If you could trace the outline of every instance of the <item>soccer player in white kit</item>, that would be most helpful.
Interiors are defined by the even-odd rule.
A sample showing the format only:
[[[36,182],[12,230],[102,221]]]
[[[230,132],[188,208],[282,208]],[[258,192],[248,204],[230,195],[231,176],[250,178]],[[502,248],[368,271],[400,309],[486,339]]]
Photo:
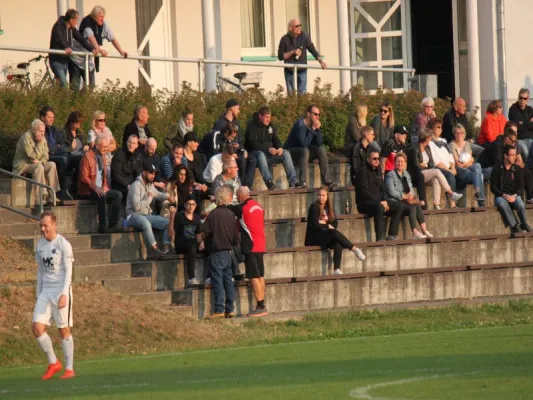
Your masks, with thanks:
[[[38,267],[36,295],[37,301],[34,309],[32,329],[40,347],[47,356],[49,365],[41,380],[47,380],[62,369],[63,365],[56,357],[51,340],[45,330],[45,326],[51,324],[51,320],[54,320],[62,339],[62,346],[65,359],[65,372],[60,379],[69,379],[75,376],[73,366],[74,344],[70,329],[73,325],[72,312],[72,291],[71,287],[73,255],[72,246],[65,238],[57,233],[56,216],[50,212],[44,212],[40,218],[40,225],[42,237],[38,244],[36,251],[36,259]]]

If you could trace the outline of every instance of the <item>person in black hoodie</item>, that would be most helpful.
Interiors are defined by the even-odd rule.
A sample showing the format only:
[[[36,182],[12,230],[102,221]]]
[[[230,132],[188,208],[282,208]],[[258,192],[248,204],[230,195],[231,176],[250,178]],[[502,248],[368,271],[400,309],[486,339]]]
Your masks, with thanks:
[[[533,164],[533,155],[531,148],[533,145],[533,108],[527,104],[530,97],[530,92],[526,87],[519,90],[519,96],[518,101],[509,108],[509,121],[512,121],[516,123],[518,127],[518,133],[519,145],[521,146],[523,155],[527,166],[531,168]]]
[[[86,50],[93,52],[96,56],[97,51],[93,49],[93,46],[87,42],[77,29],[77,25],[79,13],[73,9],[69,9],[64,16],[60,17],[54,25],[51,32],[50,49],[57,50],[64,50],[66,55],[54,54],[50,54],[49,59],[50,67],[55,76],[60,82],[62,87],[67,87],[68,83],[67,79],[67,75],[70,59],[69,57],[72,53],[75,40],[83,46]]]
[[[401,202],[388,202],[383,177],[381,172],[379,152],[374,150],[370,150],[367,157],[367,161],[364,167],[359,170],[358,175],[356,195],[356,202],[358,212],[374,218],[374,223],[377,242],[385,239],[385,216],[389,216],[391,219],[389,227],[387,240],[394,240],[398,235],[403,208]]]
[[[127,194],[130,186],[142,172],[143,163],[142,160],[142,153],[137,152],[138,144],[138,139],[137,135],[131,135],[126,141],[123,146],[113,157],[111,164],[112,189],[120,191],[123,195],[123,200],[127,199]]]
[[[271,110],[268,106],[263,106],[254,114],[246,127],[244,146],[249,153],[247,171],[247,181],[249,185],[253,184],[255,172],[255,168],[258,167],[265,183],[268,189],[272,190],[276,188],[268,164],[283,162],[290,188],[301,188],[306,186],[298,181],[290,152],[283,149],[281,142],[278,136],[276,127],[271,122]]]
[[[525,206],[523,201],[519,194],[523,191],[524,183],[522,169],[515,164],[517,151],[515,147],[506,144],[503,151],[503,163],[493,169],[490,182],[491,191],[495,196],[495,204],[499,211],[506,225],[510,228],[512,233],[519,233],[523,230],[531,233],[532,229],[527,223]],[[513,212],[513,209],[517,211],[519,219],[518,222]]]

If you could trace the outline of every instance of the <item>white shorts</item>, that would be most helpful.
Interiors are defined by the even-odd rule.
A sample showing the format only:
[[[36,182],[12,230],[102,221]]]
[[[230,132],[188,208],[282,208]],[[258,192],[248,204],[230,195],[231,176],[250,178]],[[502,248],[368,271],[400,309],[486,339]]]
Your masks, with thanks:
[[[70,289],[67,298],[67,304],[63,309],[58,309],[58,304],[60,293],[53,293],[41,292],[38,298],[34,309],[33,318],[33,322],[41,323],[50,326],[52,322],[52,318],[55,322],[57,328],[73,327],[72,298],[72,289]]]

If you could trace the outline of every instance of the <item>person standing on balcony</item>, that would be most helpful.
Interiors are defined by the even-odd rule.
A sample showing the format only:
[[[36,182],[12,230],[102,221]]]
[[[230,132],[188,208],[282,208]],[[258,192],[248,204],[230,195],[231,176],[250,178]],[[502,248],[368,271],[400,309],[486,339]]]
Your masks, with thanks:
[[[68,9],[65,16],[61,16],[54,25],[51,32],[50,45],[50,50],[64,50],[66,55],[56,54],[50,54],[49,59],[51,69],[55,77],[60,81],[61,87],[67,87],[68,83],[67,78],[67,72],[69,68],[70,59],[68,56],[72,54],[75,40],[84,48],[89,51],[94,53],[94,55],[98,54],[97,50],[88,42],[85,39],[76,28],[77,26],[79,13],[73,9]]]
[[[281,38],[278,49],[278,59],[288,64],[296,64],[307,65],[307,50],[311,53],[320,64],[323,69],[327,68],[327,64],[323,60],[308,34],[302,31],[301,23],[299,19],[293,19],[288,22],[288,33]],[[303,68],[297,70],[297,89],[300,94],[306,93],[307,87],[307,68]],[[285,68],[284,72],[287,90],[288,94],[294,92],[294,76],[292,68]]]

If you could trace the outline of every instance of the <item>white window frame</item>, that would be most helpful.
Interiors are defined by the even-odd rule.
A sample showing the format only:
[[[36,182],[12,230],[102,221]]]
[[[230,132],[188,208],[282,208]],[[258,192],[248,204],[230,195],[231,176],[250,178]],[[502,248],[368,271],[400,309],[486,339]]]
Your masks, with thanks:
[[[381,0],[350,0],[350,15],[352,15],[355,9],[366,19],[369,24],[373,25],[376,31],[372,32],[359,33],[355,32],[355,22],[351,19],[351,42],[352,66],[384,67],[403,66],[408,65],[407,42],[407,19],[406,0],[397,0],[387,12],[384,16],[381,21],[376,21],[359,5],[362,3],[385,2]],[[376,38],[376,61],[357,62],[356,39],[363,39],[365,38]],[[382,43],[381,39],[389,37],[402,37],[402,59],[382,60]],[[381,31],[382,26],[387,22],[398,8],[400,8],[401,16],[401,30],[391,31]],[[404,93],[408,86],[408,79],[404,73],[403,88],[389,88],[395,93]],[[383,88],[383,76],[384,72],[377,72],[377,84],[378,88]],[[364,89],[371,94],[375,94],[377,89]],[[357,83],[357,71],[354,71],[353,81]]]
[[[315,0],[307,0],[309,5],[309,32],[305,32],[311,36],[311,38],[316,45],[317,41],[316,34],[317,32],[315,20],[316,18],[316,7]],[[288,29],[287,23],[288,24],[289,19],[295,17],[291,15],[287,15],[286,5],[286,1],[283,0],[284,11],[285,15],[285,25]]]
[[[272,15],[271,2],[270,0],[263,0],[264,7],[265,27],[265,47],[255,47],[249,48],[241,47],[241,57],[266,56],[271,56],[272,51],[271,28]],[[240,6],[240,0],[239,2],[239,8]]]

